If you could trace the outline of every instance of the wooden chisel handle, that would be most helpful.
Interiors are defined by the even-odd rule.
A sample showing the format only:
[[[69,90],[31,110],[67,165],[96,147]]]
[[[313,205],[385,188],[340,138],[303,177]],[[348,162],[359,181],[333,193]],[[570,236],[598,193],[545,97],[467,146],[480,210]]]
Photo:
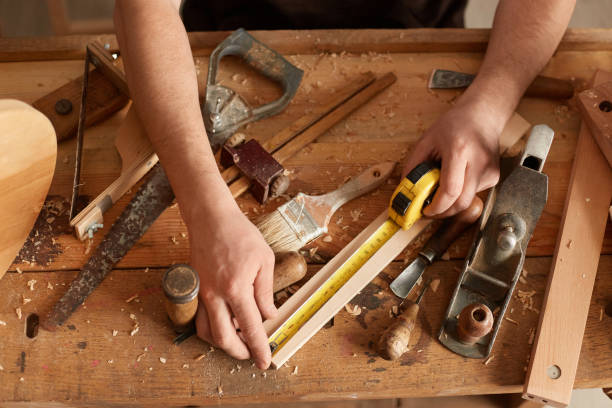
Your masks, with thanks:
[[[407,300],[407,305],[401,305],[400,314],[392,325],[387,328],[379,340],[378,347],[378,354],[385,359],[393,361],[399,359],[402,355],[408,351],[410,338],[415,326],[419,309],[419,305],[411,301]]]
[[[471,225],[480,217],[483,209],[483,201],[476,195],[469,207],[454,216],[447,219],[427,243],[425,248],[420,252],[429,259],[431,253],[435,259],[442,255],[457,238]]]
[[[537,76],[527,89],[524,96],[551,98],[552,99],[568,99],[572,97],[574,93],[574,89],[572,83],[566,80],[555,78],[541,76]]]
[[[307,269],[307,265],[303,256],[297,252],[291,251],[292,252],[277,253],[276,256],[274,271],[273,288],[273,292],[275,293],[287,287],[300,280],[305,276]]]

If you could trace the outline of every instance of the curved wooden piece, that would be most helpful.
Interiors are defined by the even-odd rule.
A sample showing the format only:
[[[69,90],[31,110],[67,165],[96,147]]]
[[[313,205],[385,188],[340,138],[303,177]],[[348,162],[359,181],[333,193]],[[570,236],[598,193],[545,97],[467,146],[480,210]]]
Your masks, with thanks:
[[[25,102],[3,98],[0,102],[0,278],[4,275],[28,236],[39,214],[50,186],[55,167],[57,150],[56,136],[52,125],[48,118]]]

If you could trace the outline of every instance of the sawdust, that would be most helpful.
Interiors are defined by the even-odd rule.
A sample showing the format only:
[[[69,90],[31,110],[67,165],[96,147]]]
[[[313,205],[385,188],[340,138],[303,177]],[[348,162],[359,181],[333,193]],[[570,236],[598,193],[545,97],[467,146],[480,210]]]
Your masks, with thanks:
[[[15,310],[15,312],[19,320],[23,319],[22,318],[22,312],[21,308],[17,307]]]
[[[31,300],[30,298],[26,298],[23,294],[22,297],[22,304],[24,305],[32,301]]]
[[[0,320],[0,326],[7,326],[7,323],[4,321]]]
[[[138,298],[138,294],[136,294],[132,296],[125,300],[126,303],[130,303],[131,302],[137,298]]]
[[[115,337],[118,335],[118,330],[112,330],[112,336]]]
[[[292,375],[297,375],[298,373],[298,366],[294,366],[294,368],[291,374]]]
[[[165,364],[166,364],[167,360],[167,359],[163,357],[159,357],[159,359],[160,363]]]
[[[47,284],[47,288],[53,290],[54,288],[52,284],[50,283],[52,282],[48,282]]]
[[[346,304],[345,307],[346,311],[351,315],[353,316],[357,316],[361,314],[362,311],[360,306],[358,305],[354,305]]]
[[[16,267],[16,269],[17,273],[22,274],[22,270],[18,267]]]
[[[206,354],[201,354],[197,356],[193,359],[197,362],[197,361],[201,361],[202,359],[206,357]]]
[[[37,282],[36,280],[32,279],[27,282],[27,286],[29,287],[30,291],[34,291],[34,287]]]
[[[486,366],[488,366],[490,363],[495,357],[495,355],[492,355],[490,356],[485,360],[483,364]]]

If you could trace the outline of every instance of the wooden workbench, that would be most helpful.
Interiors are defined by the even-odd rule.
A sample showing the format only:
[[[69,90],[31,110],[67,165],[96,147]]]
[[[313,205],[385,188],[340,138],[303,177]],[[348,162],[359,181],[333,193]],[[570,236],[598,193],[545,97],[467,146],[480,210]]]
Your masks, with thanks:
[[[25,319],[31,314],[45,314],[59,298],[88,256],[88,244],[75,239],[67,226],[67,209],[74,165],[75,140],[59,145],[56,171],[49,198],[50,207],[64,206],[59,216],[44,209],[31,238],[5,278],[0,281],[0,319],[8,324],[0,327],[0,402],[57,402],[69,405],[201,405],[225,403],[406,397],[520,392],[530,352],[529,336],[538,319],[537,311],[523,311],[521,302],[514,297],[507,316],[519,323],[503,323],[493,351],[494,358],[485,366],[482,361],[462,358],[443,348],[435,338],[470,240],[465,236],[449,250],[452,260],[438,262],[426,273],[441,278],[440,289],[425,296],[412,352],[393,364],[377,357],[372,347],[383,328],[391,322],[390,308],[397,303],[387,285],[419,247],[414,243],[351,302],[363,310],[357,317],[341,310],[331,328],[323,329],[280,370],[263,373],[247,362],[237,362],[193,337],[178,348],[170,343],[173,336],[163,309],[159,276],[169,264],[189,261],[188,237],[177,207],[169,208],[66,325],[54,333],[41,331],[32,339],[25,334]],[[380,160],[401,160],[426,128],[453,103],[459,91],[429,91],[425,85],[433,67],[476,72],[489,34],[486,30],[371,30],[365,31],[253,32],[255,36],[286,55],[306,72],[300,90],[288,108],[281,115],[252,124],[245,133],[263,139],[301,117],[312,105],[324,101],[361,71],[395,72],[398,82],[286,163],[293,177],[289,192],[323,193],[337,187],[349,176]],[[580,120],[573,102],[523,99],[517,111],[533,124],[546,123],[557,133],[544,170],[549,176],[549,200],[528,249],[526,283],[518,283],[519,290],[535,290],[535,308],[540,306],[561,217]],[[82,36],[40,40],[0,40],[0,98],[15,98],[31,102],[81,74],[84,45],[95,38],[116,46],[113,36]],[[612,387],[612,228],[608,226],[585,334],[575,387]],[[612,70],[612,32],[603,30],[570,30],[545,71],[545,75],[574,80],[577,88],[584,88],[596,69]],[[331,242],[316,241],[317,252],[308,269],[315,271],[383,211],[400,174],[397,168],[394,179],[376,192],[343,206],[330,223]],[[91,199],[118,176],[121,164],[112,142],[125,111],[86,131],[82,194]],[[223,61],[221,75],[224,82],[255,103],[274,99],[280,93],[273,85],[233,75],[241,69],[234,61]],[[201,86],[205,81],[208,54],[227,33],[191,34]],[[252,219],[284,201],[276,200],[262,208],[247,194],[238,201]],[[105,231],[96,235],[92,245],[96,245],[129,198],[124,198],[105,215]],[[130,337],[134,319],[139,322],[139,332]],[[24,314],[20,321],[14,311],[19,306]],[[32,291],[26,283],[37,280]],[[137,293],[137,301],[124,302]],[[32,300],[23,305],[23,296]]]

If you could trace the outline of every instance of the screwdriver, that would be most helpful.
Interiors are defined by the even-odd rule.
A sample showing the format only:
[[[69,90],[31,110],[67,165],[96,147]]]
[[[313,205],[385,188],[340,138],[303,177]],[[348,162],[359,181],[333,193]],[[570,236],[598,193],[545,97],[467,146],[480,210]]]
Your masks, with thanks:
[[[394,323],[385,330],[380,339],[378,345],[378,354],[385,359],[394,361],[400,358],[404,353],[408,351],[408,346],[411,334],[415,326],[419,310],[419,304],[431,282],[430,278],[424,286],[417,298],[415,302],[405,299],[399,304],[399,315]]]

